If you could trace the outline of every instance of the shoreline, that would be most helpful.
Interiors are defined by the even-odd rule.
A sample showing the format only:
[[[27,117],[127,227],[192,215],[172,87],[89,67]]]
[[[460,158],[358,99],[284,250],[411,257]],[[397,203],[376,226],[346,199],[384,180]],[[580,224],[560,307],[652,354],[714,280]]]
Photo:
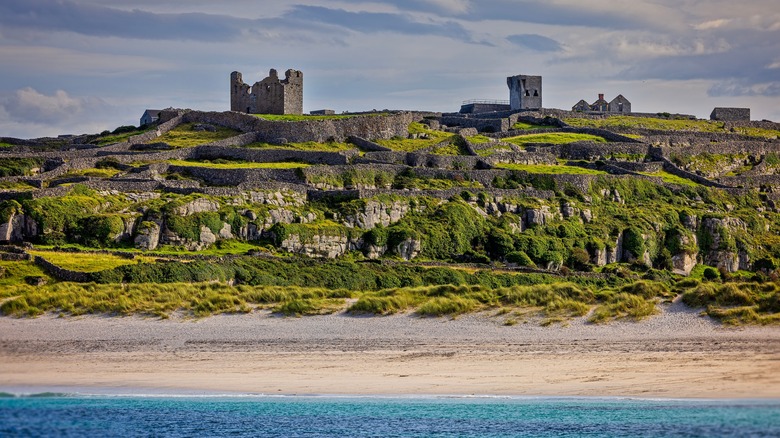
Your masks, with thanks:
[[[780,399],[780,327],[724,327],[679,304],[663,306],[661,314],[640,322],[618,321],[603,325],[588,324],[583,318],[572,318],[567,325],[540,327],[534,319],[514,326],[502,326],[503,319],[483,314],[462,316],[454,320],[398,315],[379,317],[358,317],[341,314],[284,319],[262,311],[243,315],[220,315],[194,320],[91,316],[59,318],[50,314],[34,319],[0,318],[0,391],[13,388],[82,388],[107,393],[149,391],[168,394],[191,393],[249,394],[348,397],[378,396],[487,397],[625,397],[655,399]]]

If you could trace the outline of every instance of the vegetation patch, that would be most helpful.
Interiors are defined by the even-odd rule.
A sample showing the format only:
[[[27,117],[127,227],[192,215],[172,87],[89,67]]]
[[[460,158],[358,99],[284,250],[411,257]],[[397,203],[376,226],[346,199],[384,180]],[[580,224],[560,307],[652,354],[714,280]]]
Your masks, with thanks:
[[[428,126],[418,122],[414,122],[409,125],[408,131],[410,136],[406,138],[396,137],[389,139],[376,140],[377,143],[388,148],[399,151],[411,152],[432,147],[442,143],[452,143],[458,135],[431,129]]]
[[[518,121],[509,128],[515,130],[521,130],[542,129],[555,129],[559,127],[551,125],[537,125]]]
[[[604,118],[570,118],[564,119],[564,122],[573,127],[586,127],[607,129],[612,128],[657,130],[668,131],[720,132],[725,132],[724,123],[720,122],[705,120],[677,119],[668,119],[630,116],[611,116]]]
[[[656,172],[637,172],[639,173],[648,176],[660,178],[666,183],[689,186],[694,187],[701,187],[700,184],[692,180],[661,170]]]
[[[606,139],[600,136],[588,134],[571,133],[563,132],[556,132],[552,133],[546,133],[530,134],[506,138],[501,140],[507,142],[523,147],[528,144],[538,143],[551,144],[566,144],[575,142],[586,141],[601,143],[607,143]]]
[[[32,250],[27,250],[31,255],[42,257],[48,261],[61,268],[73,271],[82,272],[96,272],[113,269],[121,266],[135,264],[142,260],[151,260],[144,257],[128,258],[104,253],[67,252]]]
[[[298,162],[253,162],[238,160],[215,159],[213,160],[169,160],[168,163],[172,165],[221,169],[292,169],[309,167],[310,164]]]
[[[310,142],[287,143],[280,145],[263,142],[257,142],[246,145],[247,148],[272,149],[297,150],[306,151],[337,152],[354,149],[354,145],[348,143],[334,142],[320,142],[308,141]]]
[[[19,176],[27,176],[32,175],[34,169],[40,169],[43,164],[43,159],[39,158],[0,158],[0,177]]]
[[[163,142],[174,147],[190,147],[225,139],[238,135],[239,131],[228,128],[217,126],[215,131],[209,131],[205,130],[197,131],[193,129],[196,123],[185,123],[180,125],[160,136],[150,142]]]
[[[527,172],[537,174],[568,174],[591,175],[606,175],[607,172],[599,170],[586,168],[577,166],[562,165],[526,164],[502,163],[497,163],[494,167],[504,169]]]

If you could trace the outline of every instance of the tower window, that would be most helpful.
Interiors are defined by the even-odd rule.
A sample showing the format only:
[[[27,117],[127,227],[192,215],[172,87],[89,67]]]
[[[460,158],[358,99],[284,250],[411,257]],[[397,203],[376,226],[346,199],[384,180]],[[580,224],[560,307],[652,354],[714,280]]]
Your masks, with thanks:
[[[537,97],[539,96],[538,91],[539,90],[534,90],[534,96]]]

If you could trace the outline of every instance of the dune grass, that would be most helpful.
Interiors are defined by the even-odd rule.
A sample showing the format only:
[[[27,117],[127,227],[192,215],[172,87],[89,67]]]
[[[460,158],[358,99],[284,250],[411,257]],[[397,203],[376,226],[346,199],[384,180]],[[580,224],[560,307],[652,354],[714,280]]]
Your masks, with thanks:
[[[584,134],[564,132],[554,132],[550,133],[546,133],[530,134],[506,138],[501,140],[507,142],[523,147],[528,144],[534,143],[557,144],[565,144],[582,141],[587,141],[601,143],[605,143],[608,141],[604,137],[588,134]]]
[[[309,167],[310,165],[306,163],[294,162],[249,162],[245,161],[217,159],[212,161],[206,160],[201,160],[197,161],[191,160],[169,160],[168,163],[172,165],[195,167],[201,167],[217,169],[289,169]]]
[[[149,142],[152,143],[163,142],[174,147],[191,147],[229,138],[240,134],[239,131],[223,127],[215,127],[218,129],[214,132],[208,131],[193,131],[194,123],[186,123],[179,125],[173,129],[159,137]]]
[[[750,282],[710,283],[692,279],[680,280],[671,287],[662,282],[642,280],[620,286],[595,288],[562,281],[557,283],[509,286],[492,288],[479,285],[442,285],[394,288],[375,291],[363,291],[314,287],[230,285],[218,282],[196,283],[141,283],[107,284],[58,282],[39,286],[30,286],[19,280],[31,276],[48,277],[32,262],[0,262],[0,315],[35,316],[48,312],[70,315],[92,314],[125,315],[139,314],[167,317],[176,312],[193,317],[202,317],[222,313],[242,313],[263,309],[289,316],[317,315],[345,311],[352,314],[384,315],[411,313],[425,317],[457,316],[466,313],[498,310],[495,316],[509,315],[507,321],[518,321],[512,316],[539,317],[540,324],[565,323],[570,318],[587,316],[590,323],[606,323],[618,319],[642,320],[659,312],[657,304],[682,294],[683,302],[692,307],[704,307],[707,314],[728,324],[780,324],[780,284],[774,282],[760,283]],[[357,299],[348,307],[346,299]]]
[[[525,164],[503,163],[498,163],[494,166],[501,169],[521,171],[537,174],[566,174],[589,175],[604,175],[608,172],[576,166],[561,165]]]

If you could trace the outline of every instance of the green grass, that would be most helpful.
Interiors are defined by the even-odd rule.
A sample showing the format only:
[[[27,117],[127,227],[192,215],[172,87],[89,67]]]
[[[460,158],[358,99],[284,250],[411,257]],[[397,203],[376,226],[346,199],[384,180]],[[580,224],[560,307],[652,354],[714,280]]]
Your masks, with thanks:
[[[497,145],[497,146],[481,149],[476,149],[475,151],[478,155],[482,157],[486,157],[492,155],[496,153],[505,152],[510,152],[513,150],[507,146],[503,145]]]
[[[556,126],[548,125],[536,125],[523,122],[517,122],[509,128],[513,130],[517,130],[546,129],[556,129]]]
[[[523,147],[527,144],[532,143],[565,144],[582,141],[588,141],[601,143],[605,143],[608,141],[600,136],[588,134],[557,132],[554,133],[544,133],[523,135],[519,136],[506,138],[501,141],[503,141],[515,144]]]
[[[77,177],[82,176],[87,177],[108,178],[112,177],[120,172],[118,169],[110,168],[104,168],[100,169],[94,168],[90,168],[84,169],[71,170],[65,174],[57,178]]]
[[[296,150],[307,151],[337,152],[354,149],[354,145],[346,143],[334,142],[323,142],[323,143],[311,141],[309,142],[289,143],[282,145],[278,145],[262,142],[257,142],[246,145],[247,148],[274,149]]]
[[[495,139],[482,135],[476,135],[474,136],[469,136],[465,138],[471,143],[474,144],[479,144],[490,143],[495,141]]]
[[[106,145],[118,143],[126,141],[131,137],[137,135],[142,134],[156,128],[157,127],[151,127],[144,129],[138,129],[134,131],[126,132],[118,134],[112,134],[104,136],[98,137],[94,142],[98,145]]]
[[[657,172],[637,172],[648,176],[661,178],[664,182],[674,184],[687,186],[692,187],[701,187],[701,185],[689,179],[684,178],[670,173],[662,170]]]
[[[602,119],[571,118],[563,119],[566,124],[576,127],[613,128],[658,130],[665,131],[687,131],[700,132],[731,133],[770,139],[780,137],[780,131],[770,129],[747,127],[735,127],[733,131],[725,129],[725,123],[717,121],[681,119],[669,119],[623,116],[612,116]]]
[[[306,163],[294,162],[267,162],[265,163],[225,160],[218,159],[213,161],[204,160],[202,161],[180,160],[168,160],[169,164],[179,166],[201,167],[219,169],[291,169],[309,167],[310,165]]]
[[[428,136],[428,138],[404,138],[396,137],[389,139],[375,141],[381,145],[397,151],[413,152],[422,149],[429,148],[443,142],[453,142],[457,135],[437,130],[432,130],[422,123],[415,122],[410,124],[408,130],[409,134],[415,134],[419,135],[423,134]]]
[[[527,164],[497,163],[495,167],[503,169],[522,171],[537,174],[567,174],[590,175],[606,175],[607,172],[593,169],[589,169],[577,166],[559,165]]]
[[[25,277],[41,277],[50,282],[53,280],[38,266],[32,261],[4,261],[0,260],[0,285],[0,300],[5,296],[2,291],[7,287],[17,286],[25,283]]]
[[[52,263],[62,268],[80,272],[96,272],[115,268],[120,266],[134,264],[147,258],[137,257],[134,259],[129,259],[110,254],[67,252],[29,250],[30,255],[40,256]]]
[[[204,131],[192,131],[194,123],[186,123],[178,126],[161,136],[150,141],[150,143],[164,142],[174,147],[190,147],[225,139],[238,135],[240,132],[229,128],[221,127],[215,127],[218,129],[214,132]]]
[[[12,182],[8,181],[2,181],[0,184],[0,190],[15,191],[29,191],[37,188],[25,182],[21,181]]]
[[[4,142],[0,142],[0,148],[9,148],[15,146],[9,143]]]

